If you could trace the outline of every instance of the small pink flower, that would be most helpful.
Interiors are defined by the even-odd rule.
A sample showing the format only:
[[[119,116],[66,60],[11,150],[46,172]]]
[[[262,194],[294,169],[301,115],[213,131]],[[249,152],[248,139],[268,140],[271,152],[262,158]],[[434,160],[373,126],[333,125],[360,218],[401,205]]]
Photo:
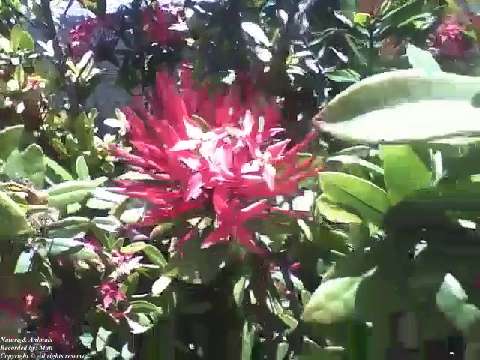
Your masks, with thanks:
[[[102,305],[105,310],[110,310],[112,306],[116,307],[118,303],[127,299],[126,294],[122,292],[117,282],[110,280],[103,282],[99,287],[98,285],[98,290],[100,298]]]
[[[114,265],[119,266],[129,261],[133,258],[133,254],[125,254],[118,250],[113,250],[111,260]]]
[[[36,314],[38,311],[38,307],[40,304],[40,297],[30,292],[28,292],[22,297],[23,305],[23,311],[28,314]]]
[[[101,250],[102,248],[101,244],[99,242],[93,235],[86,235],[83,241],[84,245],[85,248],[93,252],[97,252]]]

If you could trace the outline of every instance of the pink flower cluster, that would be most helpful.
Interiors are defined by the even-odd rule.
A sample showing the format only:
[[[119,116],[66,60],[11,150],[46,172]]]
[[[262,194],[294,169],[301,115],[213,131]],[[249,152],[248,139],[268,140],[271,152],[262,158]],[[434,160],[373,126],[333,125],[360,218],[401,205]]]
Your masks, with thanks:
[[[460,23],[454,16],[447,16],[436,30],[433,45],[438,51],[440,55],[452,58],[464,58],[471,45],[465,34],[465,26]]]
[[[266,99],[251,86],[234,86],[223,94],[211,95],[206,88],[194,88],[189,71],[185,69],[182,73],[181,90],[177,89],[175,80],[163,71],[157,74],[156,92],[150,98],[151,111],[147,111],[139,98],[136,106],[124,110],[129,124],[130,140],[135,152],[131,153],[117,147],[113,149],[115,155],[140,171],[149,175],[155,181],[120,181],[121,191],[131,197],[147,200],[152,206],[146,213],[143,224],[147,226],[169,219],[195,214],[212,214],[215,220],[213,229],[203,240],[204,248],[233,238],[252,252],[263,252],[256,244],[253,231],[247,226],[248,221],[265,217],[272,211],[276,211],[274,197],[281,195],[292,195],[297,193],[299,182],[317,173],[313,163],[313,157],[303,161],[298,161],[298,153],[304,149],[316,134],[312,131],[301,143],[290,147],[290,140],[277,138],[284,130],[279,125],[281,115],[278,105]],[[190,231],[180,242],[187,240],[192,235]]]
[[[157,5],[152,7],[148,7],[141,10],[142,27],[144,39],[147,43],[157,43],[161,45],[173,45],[179,43],[183,40],[183,34],[179,31],[171,29],[173,25],[182,23],[183,19],[183,13],[179,8],[168,5]],[[69,40],[72,57],[79,58],[89,50],[94,50],[98,43],[102,39],[111,39],[117,36],[116,33],[119,27],[119,17],[115,14],[108,14],[103,17],[89,18],[83,21],[71,29],[69,33]]]
[[[168,5],[160,5],[156,4],[153,9],[147,8],[142,11],[142,28],[144,32],[146,40],[149,42],[154,42],[163,45],[173,45],[179,43],[183,40],[183,35],[178,31],[172,29],[171,27],[182,22],[183,15],[183,11],[179,8]]]
[[[119,302],[128,300],[127,299],[126,295],[123,291],[122,292],[118,283],[112,280],[107,280],[101,284],[98,288],[98,292],[100,297],[103,309],[112,313],[118,313],[111,310],[117,310],[117,306]]]
[[[69,40],[71,53],[74,58],[81,58],[88,50],[94,50],[97,42],[101,37],[114,32],[116,21],[117,23],[116,16],[108,14],[102,18],[99,17],[95,18],[89,18],[83,21],[71,29],[69,33]]]

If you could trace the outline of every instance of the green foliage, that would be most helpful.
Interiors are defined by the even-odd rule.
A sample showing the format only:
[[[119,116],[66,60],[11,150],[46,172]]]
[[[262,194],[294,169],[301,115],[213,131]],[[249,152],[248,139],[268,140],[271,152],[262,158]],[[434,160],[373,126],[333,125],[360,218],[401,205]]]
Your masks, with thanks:
[[[355,295],[360,284],[363,279],[362,277],[348,277],[344,278],[339,278],[325,281],[318,287],[312,295],[304,310],[303,317],[305,321],[322,323],[323,324],[329,324],[351,318],[353,316],[355,308]]]
[[[389,72],[370,77],[352,86],[330,102],[323,112],[323,116],[326,121],[323,125],[322,129],[341,139],[354,142],[382,143],[387,142],[403,142],[427,140],[435,138],[446,138],[464,134],[478,134],[479,130],[477,120],[478,110],[471,101],[478,92],[479,84],[478,78],[446,73],[427,74],[416,70],[402,70]],[[427,116],[435,111],[436,117]],[[459,118],[455,116],[460,113],[464,115]],[[451,91],[453,86],[456,91]]]
[[[390,201],[394,204],[400,201],[417,190],[428,187],[432,184],[432,174],[423,162],[409,145],[382,145],[380,148],[380,156],[382,157],[385,175],[385,184],[389,197]]]
[[[476,306],[467,302],[468,301],[468,297],[458,280],[450,274],[446,274],[442,284],[436,295],[436,302],[438,307],[455,326],[465,334],[469,334],[478,335],[478,329],[480,317],[480,309]]]
[[[0,239],[5,241],[10,239],[15,236],[28,234],[31,230],[26,218],[25,214],[25,210],[18,204],[14,201],[4,192],[0,190]]]
[[[362,218],[375,223],[379,223],[390,205],[385,191],[369,181],[348,174],[340,173],[321,172],[319,176],[323,193],[331,200],[346,207],[357,212]]]
[[[43,187],[45,179],[45,173],[46,169],[43,152],[40,146],[31,143],[25,150],[21,151],[16,150],[12,151],[6,160],[3,170],[3,173],[12,179],[21,179],[21,178],[30,180],[36,187],[41,188]]]
[[[23,302],[30,292],[42,305],[23,314],[30,329],[56,325],[46,308],[65,316],[76,350],[93,359],[160,359],[164,358],[382,360],[393,339],[389,323],[394,314],[409,313],[419,321],[419,341],[438,339],[458,330],[472,341],[477,337],[480,298],[474,273],[478,257],[479,167],[478,106],[480,81],[475,77],[442,72],[437,57],[422,49],[441,9],[433,2],[420,0],[388,1],[371,13],[359,13],[355,1],[315,1],[201,1],[186,2],[179,14],[178,41],[158,43],[147,40],[144,11],[153,11],[155,4],[134,1],[110,19],[109,14],[87,39],[92,51],[72,59],[70,48],[57,33],[48,0],[35,5],[0,1],[0,267],[7,300]],[[102,61],[110,61],[120,68],[115,84],[146,96],[158,70],[176,70],[184,62],[193,67],[194,81],[207,86],[211,96],[228,89],[229,84],[239,79],[255,86],[254,92],[281,104],[283,125],[295,143],[311,128],[315,112],[322,106],[321,140],[311,146],[323,168],[318,177],[309,180],[271,201],[287,212],[273,215],[270,222],[255,220],[245,225],[267,252],[261,257],[231,243],[202,249],[203,234],[219,225],[207,205],[202,219],[183,215],[155,225],[138,224],[163,205],[127,198],[116,189],[117,180],[142,179],[148,184],[161,184],[162,170],[153,179],[112,163],[111,145],[128,145],[127,129],[124,114],[107,121],[86,101],[100,81],[111,81]],[[25,10],[46,27],[45,43],[28,34]],[[98,15],[106,13],[105,1],[83,3]],[[234,104],[253,90],[247,86],[230,99]],[[163,21],[171,14],[155,13]],[[150,103],[154,111],[169,112]],[[114,134],[104,134],[106,124]]]

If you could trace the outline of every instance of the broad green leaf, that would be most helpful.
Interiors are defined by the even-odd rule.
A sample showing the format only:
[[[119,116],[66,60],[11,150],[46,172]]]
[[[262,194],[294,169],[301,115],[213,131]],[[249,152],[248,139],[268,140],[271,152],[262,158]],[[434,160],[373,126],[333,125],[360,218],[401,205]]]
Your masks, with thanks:
[[[26,31],[22,27],[22,26],[17,24],[13,27],[11,31],[10,36],[11,47],[14,52],[19,50],[24,51],[34,51],[34,41],[31,35]]]
[[[88,231],[91,223],[89,218],[83,217],[68,217],[61,220],[57,221],[49,226],[49,236],[53,238],[74,238],[80,233]]]
[[[52,239],[47,239],[47,247],[46,245],[48,255],[55,256],[62,254],[71,254],[76,253],[85,248],[83,242],[69,238],[54,238]]]
[[[135,354],[130,351],[128,347],[128,343],[127,343],[122,347],[121,354],[121,358],[124,360],[130,360],[134,358]]]
[[[384,165],[384,173],[385,183],[390,200],[394,204],[400,201],[407,196],[419,189],[425,188],[431,185],[432,179],[432,174],[424,163],[410,146],[406,145],[383,145],[380,149]]]
[[[159,278],[153,283],[151,291],[153,296],[158,296],[168,287],[172,280],[172,278],[166,276],[162,276]]]
[[[105,354],[106,360],[112,360],[116,359],[120,356],[120,352],[114,348],[110,346],[106,346],[105,349]]]
[[[8,156],[9,156],[11,152],[19,147],[22,135],[23,135],[24,127],[23,125],[14,125],[16,126],[7,127],[1,130],[0,131],[0,159],[6,160]]]
[[[429,51],[423,50],[409,43],[406,51],[409,62],[413,68],[425,71],[427,74],[438,73],[442,72],[440,65],[436,61],[433,56]]]
[[[363,218],[371,222],[380,223],[383,215],[390,206],[387,195],[385,191],[369,181],[348,174],[336,172],[324,172],[319,174],[320,185],[324,193],[330,199],[334,202],[356,212]]]
[[[43,152],[40,146],[36,144],[32,144],[23,151],[14,150],[7,158],[4,168],[4,172],[9,178],[13,179],[26,178],[32,181],[35,186],[40,188],[44,185],[46,165],[45,165]]]
[[[98,330],[96,337],[95,344],[97,352],[98,351],[103,351],[105,348],[109,340],[109,338],[112,334],[112,331],[106,329],[102,327],[101,326]]]
[[[2,239],[16,236],[17,235],[25,234],[31,231],[30,227],[25,216],[25,211],[14,201],[6,194],[0,190],[0,238]]]
[[[21,253],[17,260],[17,261],[14,272],[16,274],[22,274],[31,271],[32,267],[32,261],[35,253],[33,249],[29,249],[31,250],[26,250]]]
[[[87,198],[91,193],[94,190],[100,185],[108,179],[105,178],[98,178],[98,179],[87,181],[76,180],[72,181],[67,181],[53,186],[48,189],[49,199],[49,205],[57,208],[61,210],[65,210],[67,205],[76,203],[77,202],[81,202]]]
[[[352,223],[356,223],[358,224],[362,222],[361,218],[354,214],[332,203],[324,193],[317,198],[315,205],[315,215],[318,217],[323,217],[331,222],[348,224]]]
[[[91,333],[87,332],[83,333],[79,336],[79,339],[82,345],[88,349],[91,349],[92,344],[94,339]]]
[[[460,330],[465,334],[469,334],[474,326],[478,327],[480,319],[480,309],[474,305],[468,302],[468,297],[458,280],[452,274],[446,274],[442,284],[436,295],[436,302],[438,307],[450,321],[454,324],[456,328]]]
[[[353,317],[355,309],[355,297],[358,288],[364,277],[345,277],[325,281],[314,292],[304,309],[303,318],[306,322],[312,322],[324,324],[331,324],[345,320]]]
[[[332,100],[323,111],[322,129],[341,139],[349,141],[371,143],[416,141],[451,137],[457,135],[480,135],[480,109],[472,104],[472,99],[480,90],[480,77],[472,77],[446,73],[437,73],[429,74],[415,69],[413,70],[400,70],[374,75],[351,86]]]

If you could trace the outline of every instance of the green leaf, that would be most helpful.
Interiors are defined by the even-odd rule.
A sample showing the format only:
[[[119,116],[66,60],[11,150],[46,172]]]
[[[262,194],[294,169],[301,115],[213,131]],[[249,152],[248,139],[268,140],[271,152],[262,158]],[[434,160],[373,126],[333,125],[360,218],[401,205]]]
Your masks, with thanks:
[[[268,38],[262,28],[257,24],[253,22],[242,22],[241,25],[242,30],[252,38],[256,43],[267,47],[270,46],[270,42]]]
[[[0,50],[6,53],[11,53],[12,51],[11,43],[10,40],[3,36],[0,36]]]
[[[472,304],[468,303],[468,297],[458,280],[452,274],[446,274],[442,284],[436,295],[436,302],[438,307],[450,321],[454,324],[457,329],[461,330],[464,334],[468,335],[474,326],[478,328],[480,317],[480,309]]]
[[[165,258],[159,249],[154,246],[153,245],[138,241],[133,243],[126,246],[121,249],[122,253],[131,254],[141,251],[143,251],[148,258],[152,263],[161,267],[162,268],[166,266],[167,262]]]
[[[7,158],[4,168],[4,172],[9,178],[13,179],[26,178],[32,181],[35,186],[40,188],[44,185],[46,167],[45,165],[43,152],[40,146],[36,144],[32,144],[23,151],[14,150]]]
[[[335,82],[350,83],[354,83],[360,81],[361,77],[355,70],[351,69],[345,69],[341,70],[337,70],[327,73],[326,75],[328,79]]]
[[[91,333],[87,332],[85,332],[79,336],[79,339],[81,343],[85,348],[90,349],[92,348],[93,341],[94,339]]]
[[[26,250],[21,253],[17,260],[17,261],[14,272],[16,274],[23,274],[28,272],[31,271],[32,267],[32,261],[35,253],[33,249],[29,249],[31,250]]]
[[[322,130],[346,141],[373,143],[418,141],[451,137],[457,135],[480,135],[480,109],[473,106],[472,99],[480,90],[480,78],[446,73],[429,74],[415,69],[393,71],[372,76],[353,85],[333,99],[325,108],[322,115],[325,121],[321,123]]]
[[[11,47],[13,51],[33,51],[35,46],[34,41],[31,35],[26,31],[22,27],[22,26],[17,24],[13,27],[11,31],[10,36]]]
[[[355,310],[355,299],[357,290],[364,277],[344,277],[325,281],[314,292],[304,309],[303,318],[306,322],[312,322],[324,324],[331,324],[345,320],[353,317]]]
[[[79,156],[76,161],[76,172],[79,180],[90,180],[90,178],[88,166],[84,157],[83,156]]]
[[[164,313],[162,308],[151,303],[147,301],[141,300],[137,300],[135,301],[131,301],[130,303],[131,307],[131,311],[137,314],[141,313],[148,314],[154,318],[156,318],[163,315]]]
[[[249,281],[246,276],[241,276],[235,283],[233,289],[233,295],[235,302],[238,307],[241,307],[242,303],[243,303],[244,295],[246,288],[248,285]]]
[[[242,341],[241,360],[251,360],[252,358],[252,352],[256,335],[256,330],[254,325],[249,323],[250,322],[245,321],[244,323],[242,337]]]
[[[55,183],[63,181],[69,181],[73,180],[73,178],[68,171],[52,159],[44,155],[44,159],[46,167],[46,174],[50,181]]]
[[[382,145],[380,149],[384,165],[384,171],[385,183],[390,199],[393,205],[417,190],[430,186],[432,181],[432,173],[428,169],[424,163],[410,146],[406,145]]]
[[[107,180],[107,178],[103,177],[97,179],[88,181],[84,180],[84,181],[79,180],[67,181],[60,184],[54,185],[48,189],[49,199],[49,205],[64,211],[68,205],[83,201],[90,195],[93,190]]]
[[[384,214],[390,206],[387,195],[385,191],[369,181],[348,174],[336,172],[324,172],[319,174],[320,184],[325,195],[334,202],[358,213],[362,218],[375,223],[380,223]]]
[[[105,349],[105,356],[107,360],[112,360],[116,359],[120,356],[120,352],[118,351],[114,348],[110,346],[106,346]]]
[[[137,314],[133,313],[132,313],[125,317],[125,318],[130,328],[131,333],[134,334],[141,334],[146,332],[151,329],[154,325],[154,324],[150,318],[146,315],[142,313]]]
[[[433,56],[429,51],[423,50],[409,43],[407,46],[406,52],[409,62],[413,68],[425,71],[426,74],[439,73],[443,72],[440,66],[436,61]]]
[[[100,327],[97,332],[95,344],[97,352],[98,351],[103,351],[105,348],[108,342],[109,338],[112,334],[112,331],[106,329],[102,327]]]
[[[28,233],[32,230],[31,229],[27,221],[24,210],[4,192],[0,191],[0,239],[8,238]]]
[[[316,201],[315,212],[318,221],[322,221],[321,216],[331,222],[338,223],[350,224],[354,223],[358,224],[362,222],[361,218],[354,214],[338,206],[331,202],[325,194],[323,194],[318,197]]]
[[[23,125],[17,125],[15,126],[7,127],[1,130],[0,131],[0,159],[6,160],[8,156],[9,156],[11,152],[19,147],[22,135],[23,135],[24,127]]]
[[[282,342],[278,344],[276,354],[276,360],[284,360],[286,355],[287,355],[289,347],[289,344],[286,342]]]
[[[385,175],[383,169],[379,166],[373,163],[354,155],[340,154],[342,155],[338,155],[332,156],[327,158],[327,163],[332,163],[338,162],[342,164],[344,168],[349,169],[355,170],[355,168],[363,169],[375,175],[381,176]],[[347,171],[350,173],[352,171]]]
[[[372,19],[372,15],[368,14],[370,13],[366,13],[356,12],[353,19],[354,23],[364,28],[365,28],[371,23]]]
[[[121,352],[121,356],[123,360],[130,360],[134,358],[135,354],[131,352],[128,348],[128,344],[125,344],[122,348]]]
[[[166,276],[162,276],[159,278],[153,283],[151,291],[153,296],[158,296],[168,287],[172,280],[172,278]]]
[[[48,255],[55,256],[62,254],[63,255],[77,253],[83,250],[84,246],[83,242],[69,238],[56,238],[52,239],[46,239],[47,244],[46,248],[47,248]]]

